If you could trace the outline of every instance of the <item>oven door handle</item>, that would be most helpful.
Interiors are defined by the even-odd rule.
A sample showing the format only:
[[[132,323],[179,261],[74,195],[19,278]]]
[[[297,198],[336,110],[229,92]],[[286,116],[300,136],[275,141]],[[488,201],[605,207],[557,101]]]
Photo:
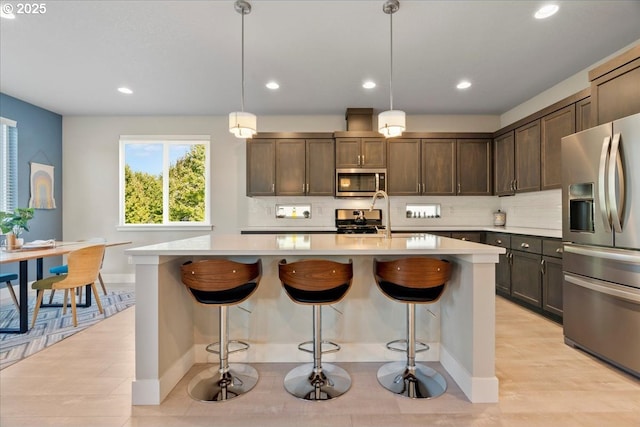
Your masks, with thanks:
[[[632,290],[623,289],[624,287],[620,285],[611,284],[597,280],[572,274],[565,271],[564,276],[565,281],[584,288],[597,292],[609,295],[621,299],[637,304],[640,304],[640,289],[636,293]]]

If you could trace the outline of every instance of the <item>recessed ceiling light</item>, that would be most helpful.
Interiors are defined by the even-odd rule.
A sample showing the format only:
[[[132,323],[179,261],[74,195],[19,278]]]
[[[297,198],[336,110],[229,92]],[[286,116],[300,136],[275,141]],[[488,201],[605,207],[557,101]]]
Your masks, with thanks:
[[[274,81],[271,81],[266,84],[266,87],[272,90],[276,90],[277,89],[280,87],[278,83]]]
[[[134,92],[130,89],[126,87],[119,87],[117,90],[122,93],[124,94],[128,94],[128,95],[133,93]]]
[[[555,4],[547,4],[538,9],[534,15],[535,19],[545,19],[553,15],[559,10],[559,6]]]
[[[365,81],[362,85],[363,88],[367,89],[371,89],[376,87],[376,83],[372,81]]]
[[[468,81],[467,80],[463,80],[459,82],[456,87],[458,88],[456,89],[466,89],[470,87],[471,87],[472,84]]]

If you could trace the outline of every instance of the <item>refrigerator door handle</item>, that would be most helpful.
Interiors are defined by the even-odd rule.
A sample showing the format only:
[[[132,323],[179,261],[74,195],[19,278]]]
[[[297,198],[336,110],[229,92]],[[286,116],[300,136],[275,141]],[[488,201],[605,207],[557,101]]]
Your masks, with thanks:
[[[606,233],[612,232],[610,214],[606,194],[607,189],[606,182],[606,172],[607,160],[609,156],[609,149],[611,141],[611,136],[606,136],[603,141],[598,171],[598,195],[600,210],[605,231]]]
[[[605,294],[634,303],[640,304],[640,293],[629,291],[622,286],[608,283],[586,277],[578,276],[569,273],[565,273],[564,276],[565,281],[581,287]]]
[[[625,198],[625,190],[624,173],[620,151],[619,143],[620,141],[620,133],[615,133],[613,139],[610,152],[608,170],[608,202],[611,213],[611,220],[615,232],[620,233],[622,232],[622,227],[621,220],[624,208]],[[615,174],[617,170],[618,176],[618,181],[620,196],[620,201],[619,205],[616,195],[616,183]]]
[[[592,247],[587,248],[574,245],[564,244],[564,254],[572,253],[575,254],[598,258],[609,259],[614,261],[635,264],[640,264],[640,254],[636,251],[632,251],[609,249],[610,250],[599,249]]]

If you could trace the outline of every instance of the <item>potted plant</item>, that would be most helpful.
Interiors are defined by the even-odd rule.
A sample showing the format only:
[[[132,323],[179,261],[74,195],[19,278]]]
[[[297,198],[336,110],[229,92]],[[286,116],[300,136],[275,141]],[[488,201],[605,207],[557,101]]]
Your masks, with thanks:
[[[17,208],[12,212],[0,212],[0,229],[7,237],[7,247],[10,249],[22,246],[18,240],[23,230],[29,231],[28,224],[34,215],[34,208]]]

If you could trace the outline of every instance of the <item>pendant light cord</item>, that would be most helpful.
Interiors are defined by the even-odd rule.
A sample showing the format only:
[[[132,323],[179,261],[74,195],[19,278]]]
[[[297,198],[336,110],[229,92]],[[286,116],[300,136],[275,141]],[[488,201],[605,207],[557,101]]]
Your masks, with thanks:
[[[243,10],[241,13],[242,18],[241,19],[242,24],[241,25],[242,32],[241,39],[241,111],[244,112],[244,18],[245,14]]]
[[[390,69],[390,110],[393,110],[393,54],[393,13],[390,13]]]

